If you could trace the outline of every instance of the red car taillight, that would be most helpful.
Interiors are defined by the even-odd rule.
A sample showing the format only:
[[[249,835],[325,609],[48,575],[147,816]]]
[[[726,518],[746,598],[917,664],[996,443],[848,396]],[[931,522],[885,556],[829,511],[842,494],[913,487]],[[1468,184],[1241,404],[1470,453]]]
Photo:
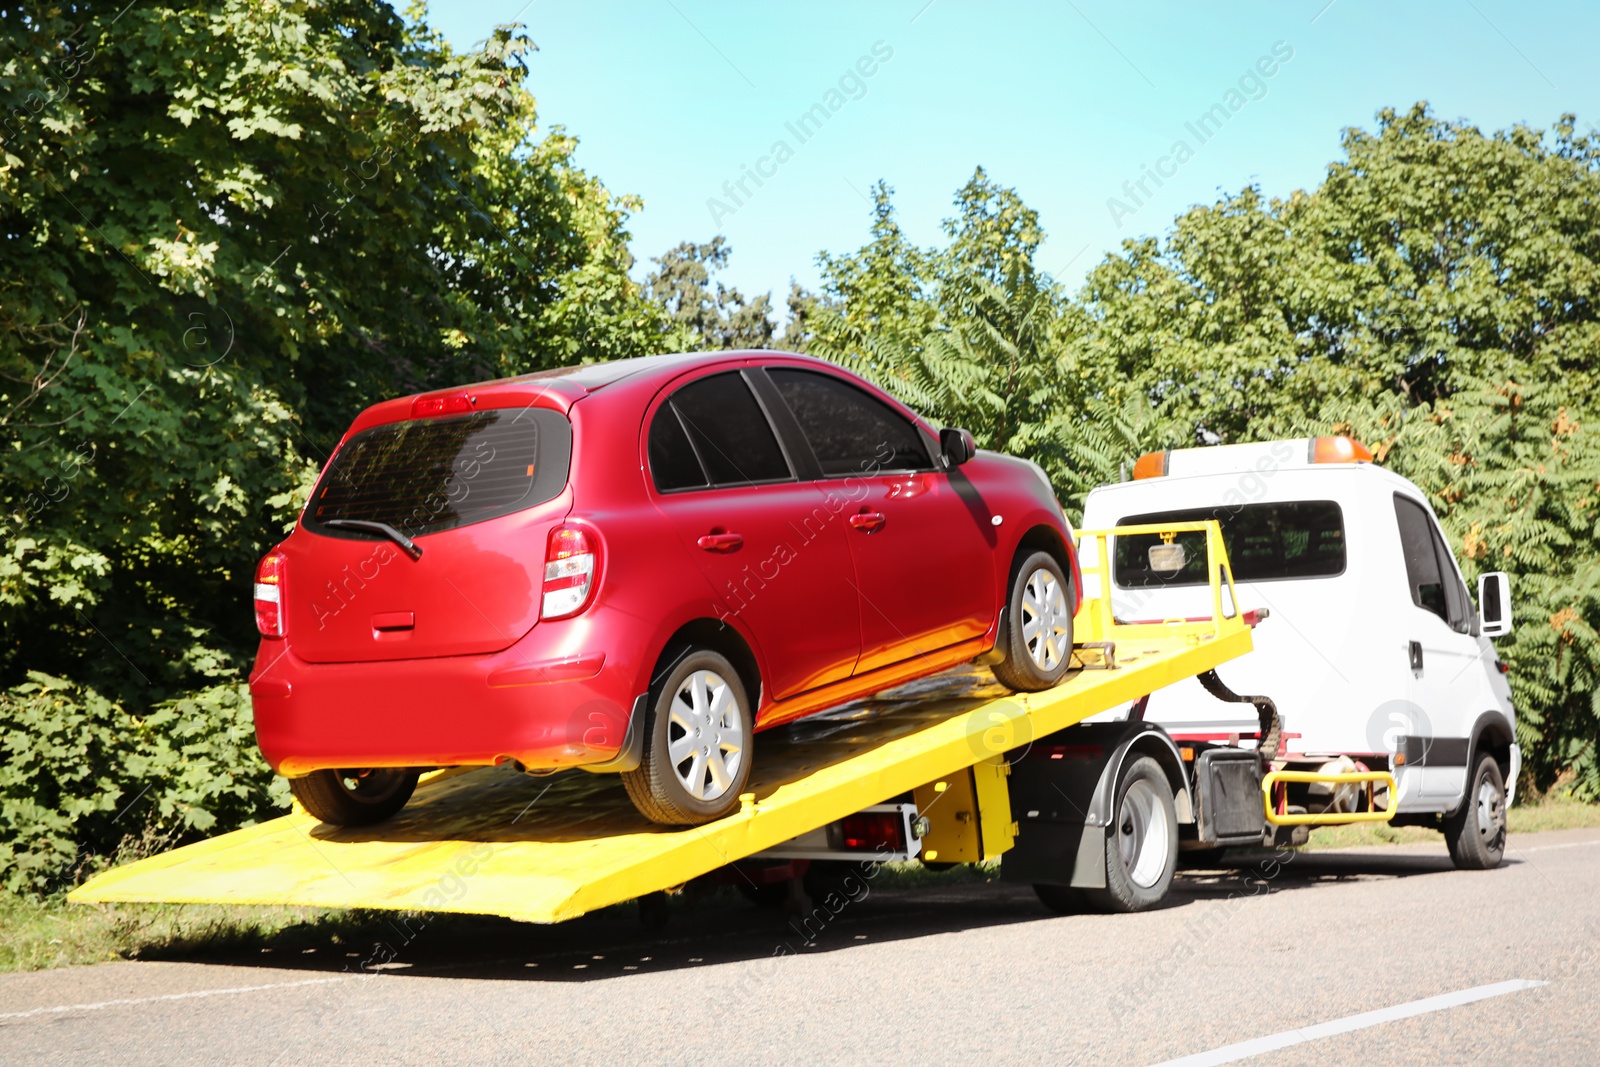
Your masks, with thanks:
[[[286,558],[275,550],[266,556],[258,564],[254,587],[254,604],[257,628],[263,637],[284,637],[285,631],[282,598],[284,573],[286,569]]]
[[[541,618],[546,620],[563,618],[580,612],[590,598],[594,586],[598,560],[597,539],[593,534],[579,527],[563,525],[552,530],[549,535],[543,585]]]

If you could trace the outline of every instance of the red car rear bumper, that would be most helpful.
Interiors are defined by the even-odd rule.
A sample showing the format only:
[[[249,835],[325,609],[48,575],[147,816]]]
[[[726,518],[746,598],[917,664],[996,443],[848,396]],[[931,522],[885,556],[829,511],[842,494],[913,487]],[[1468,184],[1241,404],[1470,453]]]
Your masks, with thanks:
[[[342,663],[312,663],[298,658],[284,640],[262,640],[249,683],[260,750],[275,771],[294,778],[324,768],[490,765],[514,759],[531,768],[550,769],[598,763],[614,758],[622,747],[635,694],[623,665],[599,650],[573,652],[574,640],[591,628],[545,622],[509,649],[490,655]]]

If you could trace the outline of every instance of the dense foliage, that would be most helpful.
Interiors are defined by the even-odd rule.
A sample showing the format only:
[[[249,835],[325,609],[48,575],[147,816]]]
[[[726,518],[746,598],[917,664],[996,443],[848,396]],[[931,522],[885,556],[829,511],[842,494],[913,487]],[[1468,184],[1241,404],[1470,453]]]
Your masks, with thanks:
[[[0,424],[5,458],[0,500],[0,686],[23,685],[4,704],[6,723],[55,721],[48,736],[69,737],[80,713],[120,734],[129,716],[141,726],[123,737],[124,761],[151,736],[224,706],[254,646],[247,594],[253,563],[290,523],[309,480],[356,410],[385,395],[580,361],[657,351],[668,317],[630,280],[625,216],[635,205],[572,165],[573,139],[560,130],[541,131],[523,81],[531,43],[501,30],[478,50],[459,54],[425,28],[420,9],[408,20],[373,2],[0,4],[0,235]],[[143,773],[85,749],[79,803],[113,810],[134,799]],[[5,785],[0,846],[58,833],[24,814]],[[29,672],[70,680],[86,690],[27,690]],[[7,761],[40,758],[15,746],[27,732],[7,732]],[[113,846],[88,820],[80,824],[97,849]],[[199,705],[167,703],[214,685]],[[204,787],[183,803],[213,804]],[[165,720],[153,708],[184,708]]]

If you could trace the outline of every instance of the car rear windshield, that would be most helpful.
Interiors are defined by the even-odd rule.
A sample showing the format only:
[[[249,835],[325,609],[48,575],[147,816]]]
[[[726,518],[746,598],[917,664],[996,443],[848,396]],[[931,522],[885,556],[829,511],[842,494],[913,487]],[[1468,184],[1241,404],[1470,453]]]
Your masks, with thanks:
[[[339,528],[324,525],[333,519],[384,522],[413,537],[499,517],[555,498],[566,485],[572,441],[571,423],[558,412],[533,407],[476,412],[462,417],[422,419],[381,425],[355,435],[340,449],[320,481],[303,519],[307,528],[337,536],[352,536]]]
[[[1121,519],[1118,526],[1218,520],[1235,581],[1255,581],[1328,577],[1344,573],[1346,546],[1341,508],[1333,501],[1299,501],[1295,502],[1253,504],[1134,515]],[[1116,537],[1114,560],[1115,583],[1122,588],[1207,585],[1205,536],[1201,530],[1176,533],[1173,543],[1181,547],[1181,553],[1158,548],[1164,543],[1160,533]]]

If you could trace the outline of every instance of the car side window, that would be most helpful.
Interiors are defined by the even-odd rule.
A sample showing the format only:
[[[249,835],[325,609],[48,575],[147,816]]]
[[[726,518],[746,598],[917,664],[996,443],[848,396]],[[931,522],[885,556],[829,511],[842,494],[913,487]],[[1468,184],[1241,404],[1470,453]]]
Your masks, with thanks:
[[[659,408],[651,424],[648,445],[652,475],[658,492],[711,486],[724,487],[788,480],[793,476],[773,429],[747,384],[737,371],[701,378],[680,388]]]
[[[831,375],[792,368],[773,367],[766,370],[771,381],[792,412],[814,452],[824,475],[858,474],[883,470],[931,470],[936,468],[915,426],[894,410],[867,393]]]
[[[1435,544],[1431,521],[1425,509],[1417,502],[1396,493],[1394,500],[1411,598],[1416,606],[1433,612],[1449,624],[1450,615],[1439,557]]]
[[[669,402],[660,407],[652,421],[648,439],[648,452],[651,471],[656,489],[661,492],[706,487],[709,482],[674,406]]]

